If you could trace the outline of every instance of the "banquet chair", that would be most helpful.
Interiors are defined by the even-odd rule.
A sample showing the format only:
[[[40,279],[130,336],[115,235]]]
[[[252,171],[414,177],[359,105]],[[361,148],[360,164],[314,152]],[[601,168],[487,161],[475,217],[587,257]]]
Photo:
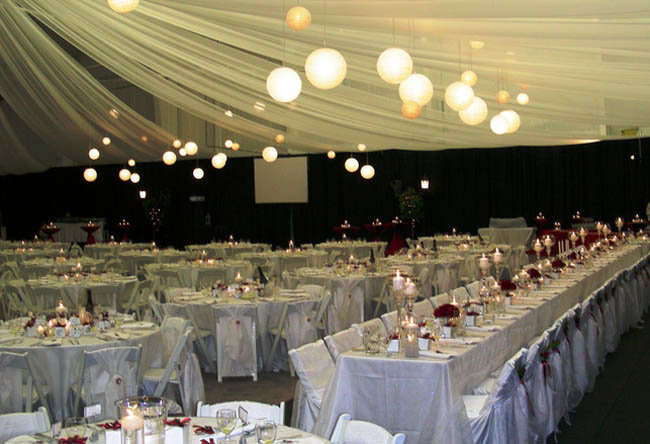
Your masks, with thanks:
[[[323,286],[312,284],[300,284],[295,288],[308,292],[311,296],[319,299],[319,305],[314,317],[315,324],[320,336],[325,334],[327,323],[327,311],[332,299],[332,295],[331,291]]]
[[[373,313],[373,317],[378,317],[381,309],[383,306],[385,311],[389,311],[392,305],[391,290],[391,284],[385,282],[383,285],[378,297],[374,295],[371,296],[370,302],[376,304]]]
[[[530,401],[530,411],[528,416],[529,434],[529,442],[532,444],[545,443],[547,436],[553,432],[554,428],[554,415],[552,409],[552,402],[548,389],[549,379],[556,376],[552,374],[545,358],[545,353],[550,341],[547,333],[545,333],[532,344],[528,351],[526,360],[525,373],[523,379]]]
[[[330,438],[331,444],[403,444],[405,440],[405,434],[399,433],[392,435],[384,428],[370,422],[355,420],[351,420],[351,414],[345,413],[340,415]]]
[[[428,267],[423,267],[418,274],[417,281],[419,289],[419,293],[418,297],[426,299],[430,298],[432,295],[432,287],[431,276],[432,274]]]
[[[361,336],[365,334],[379,334],[380,336],[385,338],[387,336],[387,332],[386,328],[384,324],[380,318],[374,318],[359,324],[353,324],[352,327],[356,328]]]
[[[450,303],[453,303],[454,300],[457,303],[462,306],[469,298],[470,300],[470,294],[466,288],[464,287],[459,287],[451,291],[450,296]]]
[[[4,262],[0,267],[0,284],[8,281],[14,279],[20,279],[21,277],[17,263],[13,262]]]
[[[149,306],[149,295],[154,296],[154,284],[153,280],[144,280],[142,281],[137,281],[134,286],[130,295],[127,303],[122,305],[123,310],[128,313],[134,312],[138,320],[142,320],[145,311]]]
[[[332,301],[328,307],[327,316],[327,332],[331,334],[342,330],[348,328],[355,323],[363,322],[365,301],[364,302],[365,284],[364,280],[350,279],[333,280],[331,289],[332,295]]]
[[[197,416],[202,417],[216,417],[218,409],[231,409],[237,411],[240,406],[247,411],[249,421],[253,420],[264,419],[270,420],[279,425],[285,425],[285,402],[283,401],[278,405],[268,404],[249,401],[236,401],[224,402],[213,404],[206,404],[199,400],[197,407]]]
[[[164,288],[173,286],[184,287],[185,285],[183,281],[179,270],[161,269],[156,269],[154,273],[160,282],[160,286]]]
[[[74,405],[73,411],[76,416],[83,416],[80,408],[83,401],[83,406],[101,404],[101,413],[93,419],[100,420],[118,417],[115,402],[126,397],[138,395],[138,378],[141,360],[141,353],[142,345],[137,346],[111,347],[90,351],[84,350],[78,376],[73,393]]]
[[[299,283],[299,279],[296,273],[288,271],[283,271],[281,274],[281,280],[282,288],[295,289]]]
[[[481,284],[481,280],[477,280],[470,283],[465,286],[470,296],[470,299],[479,301],[479,296]]]
[[[335,361],[340,354],[355,348],[363,346],[363,338],[358,329],[351,327],[347,329],[325,337],[324,340],[333,359]]]
[[[199,291],[205,288],[211,288],[217,281],[226,282],[226,270],[221,268],[204,268],[197,270],[197,278],[195,287],[197,291]]]
[[[386,313],[381,316],[381,319],[385,326],[388,335],[391,335],[396,329],[398,327],[397,322],[398,320],[397,315],[397,311],[391,311],[393,312]]]
[[[69,252],[69,256],[73,258],[79,258],[84,256],[84,254],[83,250],[79,244],[75,243],[73,243],[73,244],[70,248]]]
[[[323,396],[335,369],[335,365],[323,340],[318,340],[312,343],[304,345],[296,349],[289,350],[289,356],[299,380],[295,390],[292,420],[292,426],[308,431],[312,429],[318,416]]]
[[[565,334],[570,345],[571,355],[571,365],[573,369],[572,379],[569,382],[569,391],[567,399],[569,409],[572,410],[580,403],[588,387],[587,360],[585,340],[581,330],[579,327],[582,321],[581,316],[581,305],[577,304],[563,316]]]
[[[220,306],[213,308],[216,320],[215,334],[217,357],[217,379],[220,384],[225,376],[251,376],[254,382],[257,382],[257,328],[256,324],[257,310],[253,304],[243,304],[241,305]]]
[[[151,309],[158,324],[162,324],[162,323],[166,316],[165,306],[159,302],[155,297],[153,293],[149,293],[148,298],[148,302]]]
[[[431,304],[434,308],[434,309],[443,304],[447,303],[451,300],[450,299],[449,295],[445,292],[432,297],[430,300]]]
[[[3,443],[12,438],[18,436],[49,432],[51,426],[48,412],[45,407],[40,407],[36,412],[28,413],[18,413],[4,414],[0,415],[0,443]]]
[[[124,274],[128,271],[125,265],[122,260],[115,258],[111,258],[106,260],[102,267],[102,270],[107,273],[110,272],[120,274]]]
[[[415,315],[417,320],[421,320],[426,317],[433,317],[433,307],[430,300],[428,298],[421,301],[417,302],[413,304],[413,312]]]
[[[617,324],[615,311],[616,307],[612,294],[612,285],[609,281],[602,293],[602,300],[601,305],[603,312],[604,323],[603,327],[605,332],[605,345],[607,353],[613,353],[616,349],[618,345],[620,337]]]
[[[44,407],[48,407],[47,395],[46,394],[47,389],[38,377],[36,373],[35,368],[26,353],[0,352],[0,373],[2,376],[0,379],[0,413],[31,412],[34,405],[39,404]]]

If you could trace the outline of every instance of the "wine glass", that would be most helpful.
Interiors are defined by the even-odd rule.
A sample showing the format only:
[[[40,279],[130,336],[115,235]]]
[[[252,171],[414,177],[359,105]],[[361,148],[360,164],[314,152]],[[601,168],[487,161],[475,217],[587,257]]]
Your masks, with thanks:
[[[277,432],[277,426],[275,422],[268,420],[264,420],[257,423],[255,427],[256,437],[259,444],[272,444],[275,440]]]
[[[216,417],[217,421],[217,425],[221,431],[226,435],[226,439],[228,439],[230,435],[235,428],[236,427],[237,415],[236,411],[232,409],[218,409]]]

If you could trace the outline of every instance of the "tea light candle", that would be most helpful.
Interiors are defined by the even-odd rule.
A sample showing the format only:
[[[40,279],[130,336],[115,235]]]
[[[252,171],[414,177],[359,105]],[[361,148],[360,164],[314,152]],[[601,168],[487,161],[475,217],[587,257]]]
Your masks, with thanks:
[[[294,248],[294,244],[293,240],[290,240],[289,243],[289,249],[293,249]]]
[[[495,264],[499,264],[501,263],[503,259],[503,255],[497,247],[496,250],[494,254],[493,260]]]
[[[454,235],[455,237],[456,233],[456,228],[452,228],[452,235]]]
[[[396,274],[396,275],[393,279],[393,289],[397,291],[403,290],[404,288],[405,283],[404,278],[400,275],[400,271],[398,270],[397,269]]]
[[[142,416],[136,415],[131,409],[127,410],[127,415],[123,416],[120,420],[121,428],[126,431],[135,431],[143,428],[144,424],[144,419]]]
[[[237,272],[234,279],[236,282],[240,282],[242,279],[241,273],[239,272]]]
[[[600,221],[598,223],[597,221],[596,228],[598,232],[602,231],[603,225]]]
[[[619,217],[616,220],[616,225],[619,230],[621,229],[624,224],[623,218]]]

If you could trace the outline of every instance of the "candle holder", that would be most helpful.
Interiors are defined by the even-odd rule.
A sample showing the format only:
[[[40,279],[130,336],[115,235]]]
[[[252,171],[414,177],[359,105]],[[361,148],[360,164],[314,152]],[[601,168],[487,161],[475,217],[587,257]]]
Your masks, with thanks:
[[[537,258],[537,262],[541,260],[541,253],[544,249],[544,245],[542,243],[539,238],[535,241],[534,246],[534,250],[536,254]]]
[[[620,217],[618,217],[615,222],[615,224],[618,230],[619,234],[622,232],[622,229],[624,225],[624,222],[622,218]]]
[[[577,241],[578,237],[577,233],[575,231],[571,231],[571,232],[569,235],[569,239],[571,243],[571,248],[574,249],[575,247],[575,242]]]
[[[116,404],[120,425],[121,444],[144,444],[144,415],[136,398],[128,398],[116,401]]]
[[[404,333],[405,338],[404,345],[405,356],[408,358],[415,358],[419,357],[419,339],[418,341],[419,328],[417,324],[413,323],[408,323],[404,329]]]
[[[547,256],[548,257],[552,256],[551,255],[551,248],[553,247],[554,243],[554,242],[553,238],[549,235],[548,235],[544,237],[544,245],[546,250]]]
[[[164,398],[141,396],[135,396],[116,401],[116,405],[118,409],[118,413],[122,427],[122,444],[161,444],[165,444],[165,426],[164,422],[167,418],[169,404],[168,400]],[[125,433],[124,421],[130,421],[135,430],[141,430],[142,435],[136,434],[130,435]],[[140,417],[142,421],[142,425],[141,429],[135,429],[139,422]],[[130,440],[133,435],[136,440],[125,441],[125,434]],[[141,435],[143,440],[138,440]],[[135,417],[133,420],[129,417]]]

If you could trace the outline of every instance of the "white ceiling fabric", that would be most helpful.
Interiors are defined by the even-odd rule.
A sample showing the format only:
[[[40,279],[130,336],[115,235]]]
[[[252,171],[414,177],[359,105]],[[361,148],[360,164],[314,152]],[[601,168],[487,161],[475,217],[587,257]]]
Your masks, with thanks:
[[[650,4],[645,0],[610,1],[600,0],[526,2],[493,0],[397,1],[366,0],[300,1],[312,13],[312,26],[296,33],[284,26],[284,13],[297,2],[281,0],[141,0],[137,10],[122,16],[109,9],[105,0],[0,0],[1,54],[11,69],[0,77],[0,93],[16,113],[44,140],[77,136],[62,153],[72,164],[87,164],[87,136],[94,140],[106,131],[123,142],[107,160],[122,161],[130,156],[140,160],[159,159],[174,134],[199,140],[201,156],[210,156],[226,136],[233,136],[243,146],[240,155],[259,154],[279,131],[288,135],[280,151],[321,153],[329,149],[349,151],[362,142],[371,150],[399,148],[416,150],[523,145],[559,145],[620,136],[620,128],[650,126],[650,37]],[[375,69],[377,56],[389,46],[401,46],[413,56],[415,71],[429,76],[434,85],[434,98],[415,122],[402,117],[397,87],[381,81]],[[59,36],[120,77],[156,97],[156,125],[120,101],[65,54],[23,11],[33,16]],[[474,91],[488,103],[489,118],[476,128],[465,125],[443,102],[444,89],[470,66],[479,76]],[[330,91],[317,90],[305,79],[303,66],[306,56],[325,42],[345,56],[349,71],[343,84]],[[291,104],[276,103],[266,94],[266,76],[283,62],[299,72],[303,80],[302,94]],[[514,109],[521,115],[521,128],[516,134],[497,136],[489,130],[489,119],[503,109]],[[506,88],[514,99],[523,84],[531,98],[529,106],[496,104],[496,90]],[[470,49],[469,40],[485,41],[483,49]],[[120,111],[120,119],[112,119],[106,112],[113,107]],[[32,152],[34,163],[52,166]],[[252,109],[257,101],[266,105],[262,113]],[[147,144],[140,143],[142,134],[150,137]],[[233,118],[224,115],[226,109],[233,110]]]

